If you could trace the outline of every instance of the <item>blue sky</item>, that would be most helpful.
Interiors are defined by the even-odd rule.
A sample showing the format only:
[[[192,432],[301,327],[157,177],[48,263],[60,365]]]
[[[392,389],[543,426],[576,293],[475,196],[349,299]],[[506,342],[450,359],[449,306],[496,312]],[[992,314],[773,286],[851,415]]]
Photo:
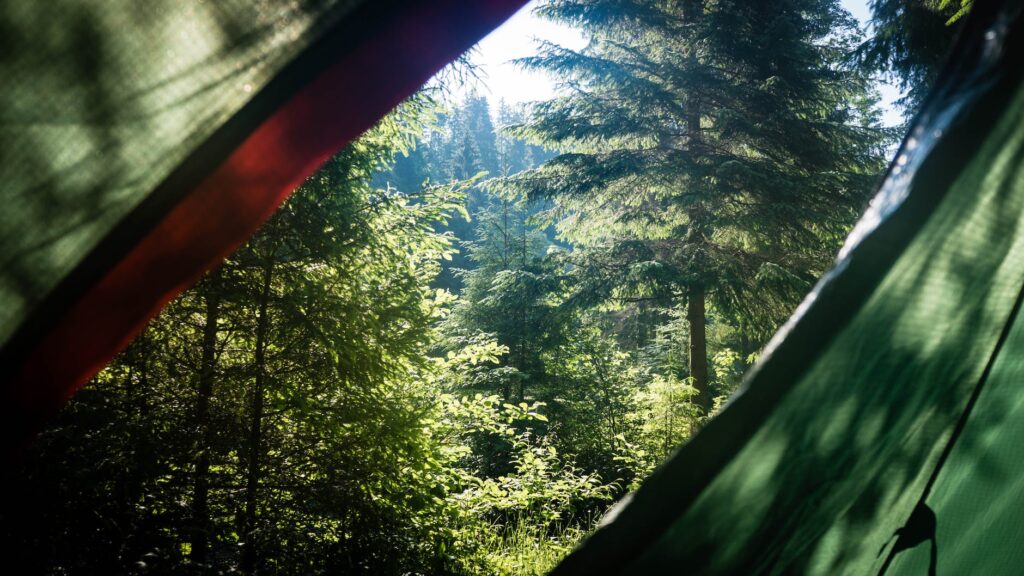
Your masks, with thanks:
[[[554,83],[543,74],[530,73],[520,69],[510,62],[514,59],[534,54],[538,40],[546,40],[574,49],[582,48],[585,43],[582,37],[576,30],[540,19],[530,14],[536,0],[521,10],[501,27],[493,32],[478,44],[473,60],[482,72],[484,86],[478,87],[496,103],[500,99],[513,103],[548,99],[556,93]],[[890,125],[900,124],[901,119],[899,113],[891,107],[891,103],[901,95],[895,87],[882,85],[880,89],[885,110],[885,124]],[[864,24],[869,15],[867,0],[842,0],[842,4]]]

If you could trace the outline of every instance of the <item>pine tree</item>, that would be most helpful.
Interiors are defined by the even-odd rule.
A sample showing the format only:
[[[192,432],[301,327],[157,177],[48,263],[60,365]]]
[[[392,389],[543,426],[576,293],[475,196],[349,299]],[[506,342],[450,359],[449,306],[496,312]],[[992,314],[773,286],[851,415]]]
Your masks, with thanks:
[[[865,79],[837,67],[851,46],[854,23],[835,0],[791,0],[773,3],[719,1],[552,0],[538,9],[542,16],[581,27],[591,42],[578,52],[546,44],[538,56],[524,59],[524,65],[563,76],[570,94],[535,106],[533,119],[518,128],[516,134],[565,151],[538,169],[504,180],[504,186],[533,200],[552,199],[561,232],[581,251],[581,300],[645,299],[687,306],[689,372],[703,407],[710,407],[706,343],[707,303],[761,335],[774,329],[822,271],[863,205],[882,166],[880,150],[885,134],[869,124],[871,103]]]
[[[562,337],[563,323],[552,295],[562,292],[561,276],[553,263],[544,258],[549,242],[542,232],[529,224],[525,207],[509,200],[495,199],[488,207],[475,215],[475,240],[463,242],[473,267],[461,271],[463,286],[459,303],[448,323],[449,334],[458,342],[482,333],[493,337],[508,350],[494,379],[486,384],[487,391],[500,393],[506,402],[521,402],[525,400],[527,388],[543,379],[545,371],[541,353],[555,347]]]
[[[476,147],[479,160],[479,168],[493,177],[499,175],[501,168],[498,161],[497,136],[494,125],[491,118],[490,105],[486,97],[478,93],[470,93],[464,102],[461,111],[468,132]]]
[[[972,4],[971,0],[956,2],[949,0],[872,0],[870,4],[872,35],[859,46],[854,55],[859,65],[868,72],[886,75],[896,80],[906,95],[897,102],[908,114],[916,111],[938,74],[959,28],[960,19],[968,12]]]

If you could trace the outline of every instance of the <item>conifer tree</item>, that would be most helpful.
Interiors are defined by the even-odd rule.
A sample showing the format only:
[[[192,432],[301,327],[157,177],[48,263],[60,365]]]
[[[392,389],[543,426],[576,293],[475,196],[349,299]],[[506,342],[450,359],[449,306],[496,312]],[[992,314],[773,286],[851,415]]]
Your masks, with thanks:
[[[491,205],[475,215],[475,240],[462,242],[473,267],[461,271],[463,286],[460,301],[448,323],[448,332],[457,340],[481,333],[493,336],[499,344],[507,347],[508,351],[502,359],[503,370],[487,385],[488,391],[500,393],[505,401],[522,402],[525,398],[527,385],[536,384],[545,373],[541,353],[555,346],[561,338],[562,324],[551,296],[561,290],[559,273],[544,257],[549,242],[542,232],[529,225],[526,209],[517,202],[495,199]]]
[[[541,16],[580,27],[589,37],[589,45],[579,52],[548,44],[522,64],[562,77],[569,94],[535,106],[533,119],[516,129],[516,134],[565,151],[539,168],[505,180],[503,186],[532,200],[552,200],[561,231],[583,254],[578,297],[594,301],[641,297],[687,306],[689,372],[702,406],[710,407],[705,328],[708,304],[761,335],[774,329],[823,270],[867,198],[882,165],[880,150],[885,134],[871,125],[871,100],[865,80],[837,67],[851,47],[854,22],[835,0],[790,0],[773,3],[733,1],[551,0],[538,9]]]
[[[490,176],[497,176],[500,172],[500,167],[498,159],[497,136],[490,112],[490,104],[485,96],[475,92],[468,95],[461,109],[467,131],[476,146],[480,170],[486,171]]]
[[[854,55],[859,65],[866,71],[890,77],[905,91],[905,96],[898,101],[907,113],[913,113],[921,103],[930,87],[935,80],[958,31],[961,18],[968,12],[972,4],[971,0],[871,0],[871,6],[873,34],[858,47]]]

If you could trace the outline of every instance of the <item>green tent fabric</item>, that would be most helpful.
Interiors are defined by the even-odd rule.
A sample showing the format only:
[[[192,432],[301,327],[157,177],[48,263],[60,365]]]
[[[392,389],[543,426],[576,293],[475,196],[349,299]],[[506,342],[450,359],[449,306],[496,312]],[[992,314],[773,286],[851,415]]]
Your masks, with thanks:
[[[585,574],[1019,574],[1024,567],[1024,516],[1024,321],[1019,313],[1024,277],[1024,7],[1018,1],[978,2],[951,62],[902,145],[876,198],[826,276],[774,340],[725,410],[646,481],[624,506],[554,571],[556,575]]]
[[[0,267],[0,431],[5,446],[17,446],[131,338],[160,307],[247,238],[305,176],[522,5],[525,0],[159,0],[146,1],[16,0],[0,5]]]

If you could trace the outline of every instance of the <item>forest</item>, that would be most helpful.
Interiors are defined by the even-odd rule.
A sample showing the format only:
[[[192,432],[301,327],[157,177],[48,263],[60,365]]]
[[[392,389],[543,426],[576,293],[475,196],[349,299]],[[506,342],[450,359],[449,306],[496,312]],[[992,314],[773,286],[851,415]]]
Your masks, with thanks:
[[[872,0],[867,32],[837,0],[754,2],[723,0],[547,0],[535,6],[536,15],[580,30],[588,44],[580,51],[544,42],[518,65],[552,76],[564,90],[551,100],[515,106],[464,83],[473,70],[466,60],[453,65],[312,175],[248,243],[171,304],[47,426],[11,477],[13,498],[0,509],[0,537],[28,574],[545,574],[611,509],[725,404],[759,354],[828,267],[873,194],[903,128],[882,126],[877,80],[898,84],[905,95],[897,104],[908,120],[924,98],[971,3],[946,0]]]

